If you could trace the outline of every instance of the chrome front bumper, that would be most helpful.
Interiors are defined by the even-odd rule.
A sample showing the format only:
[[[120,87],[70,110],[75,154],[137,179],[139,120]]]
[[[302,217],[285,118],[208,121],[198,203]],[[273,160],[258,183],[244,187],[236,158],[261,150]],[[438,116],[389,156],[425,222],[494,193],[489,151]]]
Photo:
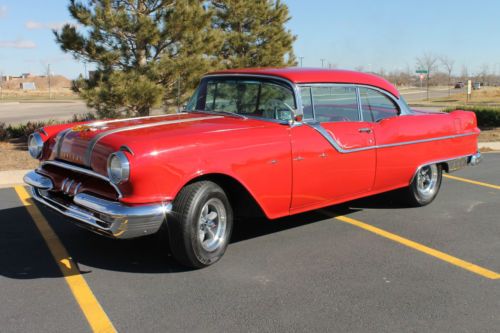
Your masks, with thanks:
[[[24,182],[31,187],[33,198],[44,205],[76,221],[78,225],[100,234],[115,238],[125,239],[138,237],[151,234],[157,232],[171,209],[171,203],[161,203],[148,205],[132,206],[128,206],[116,201],[107,200],[84,193],[76,194],[74,197],[63,200],[52,192],[53,186],[51,179],[35,172],[31,171],[24,176]]]

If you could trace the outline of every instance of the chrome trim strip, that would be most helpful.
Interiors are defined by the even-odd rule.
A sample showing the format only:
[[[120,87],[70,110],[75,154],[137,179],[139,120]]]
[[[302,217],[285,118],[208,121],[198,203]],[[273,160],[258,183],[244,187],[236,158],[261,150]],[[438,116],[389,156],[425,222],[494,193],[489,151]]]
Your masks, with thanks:
[[[61,148],[62,148],[62,144],[66,135],[71,131],[71,128],[67,128],[59,133],[58,136],[56,143],[55,152],[56,150],[55,158],[60,158]]]
[[[84,174],[98,178],[107,182],[117,191],[119,199],[120,198],[124,197],[123,196],[120,190],[116,185],[112,183],[108,177],[102,175],[91,170],[80,167],[65,163],[57,161],[51,161],[53,160],[49,161],[45,161],[41,163],[41,166],[48,165],[53,165],[80,173]]]
[[[468,133],[445,136],[426,139],[417,140],[388,144],[367,146],[365,147],[350,149],[345,149],[341,147],[339,143],[335,140],[319,122],[311,122],[306,121],[304,124],[314,129],[326,139],[338,152],[343,153],[350,153],[368,150],[375,149],[379,149],[415,144],[450,139],[474,135],[477,135],[477,133]]]
[[[91,157],[94,149],[99,140],[109,135],[127,131],[155,127],[165,125],[181,123],[213,119],[223,118],[223,116],[211,116],[209,117],[202,117],[182,119],[162,121],[148,124],[144,124],[129,126],[124,127],[106,131],[100,133],[93,137],[88,146],[84,158],[84,164],[89,167],[91,163]]]
[[[123,145],[118,149],[121,151],[125,151],[129,152],[133,157],[135,154],[131,148],[127,145]]]
[[[107,124],[121,122],[135,120],[164,117],[175,116],[182,114],[186,114],[185,112],[181,112],[181,113],[170,114],[166,114],[150,116],[134,117],[128,118],[124,118],[108,120],[97,121],[86,124],[88,126],[102,126]]]

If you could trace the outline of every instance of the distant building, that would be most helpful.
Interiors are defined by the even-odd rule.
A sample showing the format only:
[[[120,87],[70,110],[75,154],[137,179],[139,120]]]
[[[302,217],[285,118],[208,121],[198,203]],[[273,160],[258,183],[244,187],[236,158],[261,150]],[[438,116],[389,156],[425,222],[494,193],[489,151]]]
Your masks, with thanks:
[[[32,73],[22,73],[21,76],[21,78],[25,79],[28,78],[32,77]]]
[[[35,82],[24,82],[20,83],[20,89],[27,91],[31,91],[36,90],[36,87]]]

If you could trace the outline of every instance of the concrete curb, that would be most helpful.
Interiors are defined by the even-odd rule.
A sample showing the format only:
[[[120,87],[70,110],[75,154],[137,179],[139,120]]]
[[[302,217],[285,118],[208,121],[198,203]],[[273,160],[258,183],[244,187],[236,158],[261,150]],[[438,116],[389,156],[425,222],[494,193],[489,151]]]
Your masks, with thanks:
[[[496,141],[498,142],[482,142],[478,143],[478,147],[481,149],[482,148],[489,148],[496,151],[500,150],[500,142]]]
[[[24,184],[23,179],[24,175],[31,170],[9,170],[7,171],[0,171],[0,188],[4,188],[11,187],[18,185],[22,185]]]

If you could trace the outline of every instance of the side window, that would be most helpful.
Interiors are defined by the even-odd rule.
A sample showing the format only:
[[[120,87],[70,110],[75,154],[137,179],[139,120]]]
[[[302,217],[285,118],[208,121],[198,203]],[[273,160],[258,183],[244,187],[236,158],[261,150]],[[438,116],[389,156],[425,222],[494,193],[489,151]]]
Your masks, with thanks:
[[[316,120],[320,122],[331,122],[354,121],[359,121],[359,115],[356,91],[356,87],[342,86],[326,86],[312,87],[311,89]]]
[[[363,117],[365,121],[372,121],[377,122],[381,120],[399,115],[399,109],[395,103],[387,96],[376,90],[367,88],[361,87],[359,91],[360,91],[361,104],[362,109]]]
[[[237,113],[254,113],[256,108],[256,102],[259,90],[259,82],[247,82],[243,81],[239,82],[231,81],[225,81],[217,82],[212,81],[207,83],[207,90],[204,110],[212,111],[210,110],[223,111]]]
[[[258,114],[265,118],[284,120],[291,120],[293,116],[292,111],[295,107],[294,97],[292,91],[283,86],[271,83],[262,83],[259,97],[258,110]]]
[[[311,88],[309,87],[301,87],[300,90],[301,97],[303,108],[303,113],[304,119],[314,119],[312,103]]]

